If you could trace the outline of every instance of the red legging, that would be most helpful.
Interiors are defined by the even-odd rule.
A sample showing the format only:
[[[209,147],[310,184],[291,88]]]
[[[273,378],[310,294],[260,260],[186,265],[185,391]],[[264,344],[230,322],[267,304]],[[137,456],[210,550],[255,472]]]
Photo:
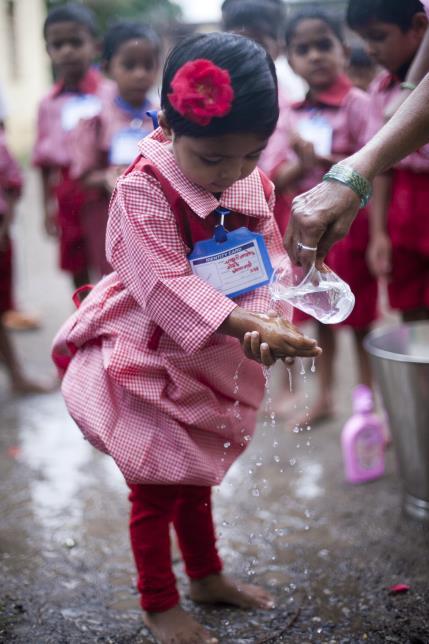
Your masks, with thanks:
[[[176,605],[179,600],[171,558],[169,524],[173,522],[185,564],[186,573],[192,579],[200,579],[220,572],[223,567],[217,552],[211,505],[211,488],[207,486],[175,485],[130,485],[131,492],[129,498],[131,502],[130,531],[130,539],[138,574],[138,589],[141,594],[141,606],[145,611],[154,612],[166,611]]]

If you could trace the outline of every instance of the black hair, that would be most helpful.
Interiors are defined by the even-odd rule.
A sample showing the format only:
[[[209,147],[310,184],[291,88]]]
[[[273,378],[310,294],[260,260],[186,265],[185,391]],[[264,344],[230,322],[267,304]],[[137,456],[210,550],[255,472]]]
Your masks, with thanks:
[[[123,43],[133,40],[146,40],[152,45],[157,56],[159,56],[161,48],[161,42],[156,32],[149,26],[145,24],[132,21],[120,21],[113,24],[108,30],[103,41],[102,60],[109,64],[111,60]]]
[[[412,25],[412,20],[415,14],[425,10],[420,0],[350,0],[348,5],[346,17],[348,26],[354,30],[365,27],[372,21],[377,21],[394,24],[400,27],[402,31],[407,31]]]
[[[282,3],[277,3],[273,0],[226,0],[222,6],[222,27],[224,31],[240,31],[240,29],[247,30],[269,36],[277,40],[282,32],[284,20],[284,13]]]
[[[50,10],[45,20],[43,27],[43,36],[46,39],[48,29],[51,25],[62,22],[73,22],[85,27],[90,34],[94,37],[97,37],[98,33],[98,29],[95,14],[87,7],[81,4],[71,2],[62,6],[56,7]]]
[[[344,43],[344,36],[341,21],[336,16],[319,9],[310,7],[299,11],[291,16],[288,20],[286,25],[285,36],[286,44],[289,45],[296,32],[298,25],[305,20],[319,20],[325,23],[338,39],[342,43]]]
[[[238,35],[225,33],[195,34],[182,41],[170,52],[164,67],[161,95],[161,105],[169,125],[176,135],[187,135],[195,138],[217,136],[235,133],[253,133],[268,137],[274,130],[279,116],[277,80],[274,64],[271,58],[263,48],[253,41]],[[181,115],[173,108],[168,98],[171,88],[171,83],[177,71],[187,62],[197,59],[207,59],[229,72],[234,93],[234,98],[231,110],[226,116],[220,118],[214,117],[208,126],[201,126],[192,122]]]
[[[359,46],[354,46],[350,48],[349,64],[350,66],[368,69],[373,69],[376,65],[374,60],[363,47]]]

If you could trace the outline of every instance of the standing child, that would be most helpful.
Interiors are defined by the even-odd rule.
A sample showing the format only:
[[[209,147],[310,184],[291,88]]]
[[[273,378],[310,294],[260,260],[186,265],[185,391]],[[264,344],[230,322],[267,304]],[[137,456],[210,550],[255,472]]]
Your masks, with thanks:
[[[147,114],[148,110],[153,110],[155,106],[148,100],[147,95],[155,82],[159,67],[160,43],[158,36],[147,26],[134,22],[120,22],[111,27],[105,37],[102,55],[102,63],[106,71],[115,83],[115,90],[102,101],[100,112],[91,118],[81,120],[73,132],[73,159],[71,167],[71,177],[80,180],[84,187],[93,189],[96,199],[88,201],[83,205],[81,213],[83,222],[89,222],[87,237],[92,257],[99,257],[100,264],[105,257],[105,234],[109,201],[118,177],[134,159],[138,152],[137,142],[153,130],[152,119]]]
[[[273,598],[260,588],[231,581],[221,573],[211,509],[211,486],[219,484],[233,461],[241,454],[254,430],[256,413],[265,389],[262,368],[243,355],[268,365],[294,355],[314,356],[320,353],[315,341],[305,338],[285,320],[265,313],[270,305],[266,249],[274,263],[285,257],[281,239],[272,217],[272,186],[255,166],[278,118],[276,74],[272,62],[263,49],[248,39],[228,34],[197,35],[183,41],[170,54],[165,65],[161,97],[160,128],[140,142],[140,157],[118,182],[112,198],[107,233],[108,256],[114,271],[96,286],[56,338],[53,357],[64,374],[63,391],[71,415],[92,444],[113,456],[131,488],[131,537],[145,622],[160,643],[217,641],[180,607],[170,555],[169,524],[174,524],[190,581],[190,596],[197,602],[216,602],[269,609]],[[234,376],[239,370],[240,392],[234,391]]]
[[[341,27],[335,19],[322,11],[310,9],[298,13],[289,21],[286,32],[288,56],[293,69],[306,80],[310,88],[306,100],[292,105],[292,110],[284,114],[270,143],[268,153],[272,161],[271,176],[278,191],[290,198],[317,185],[331,165],[358,150],[362,142],[369,110],[369,99],[367,94],[352,86],[344,71],[347,59]],[[360,383],[371,385],[370,361],[361,343],[377,314],[377,283],[370,273],[365,260],[368,237],[368,214],[364,209],[355,221],[347,238],[336,245],[327,258],[327,264],[349,284],[356,296],[356,307],[345,323],[352,328],[357,352]],[[324,352],[318,365],[319,395],[308,417],[296,421],[312,424],[333,414],[334,360],[336,349],[335,327],[318,323],[318,338]],[[289,216],[289,210],[284,210],[282,220],[284,230]],[[295,130],[299,135],[294,144],[290,130]],[[295,319],[300,321],[304,319],[301,313]]]
[[[48,233],[59,237],[60,255],[60,267],[72,275],[74,286],[78,287],[88,282],[91,268],[99,276],[107,269],[105,260],[100,267],[89,254],[81,216],[81,209],[88,199],[94,199],[94,195],[80,186],[79,182],[70,177],[71,153],[71,132],[82,116],[97,113],[100,108],[100,97],[112,90],[110,82],[105,80],[97,70],[91,67],[96,51],[96,27],[93,14],[85,6],[70,3],[50,10],[43,27],[47,50],[55,70],[58,80],[49,93],[41,102],[38,115],[37,136],[33,154],[33,162],[41,170],[43,190],[45,227]]]
[[[374,60],[362,46],[353,46],[350,50],[349,60],[347,70],[347,74],[354,86],[367,92],[370,86],[377,74],[379,70]]]
[[[429,145],[405,159],[390,172],[376,178],[371,206],[371,242],[368,256],[374,274],[389,279],[388,286],[390,305],[400,311],[405,321],[429,319]],[[370,53],[385,70],[374,82],[370,89],[371,107],[367,135],[370,139],[383,124],[385,109],[390,102],[400,94],[402,84],[425,35],[428,22],[422,3],[418,0],[376,0],[350,0],[347,18],[350,27],[359,33],[367,42]]]
[[[7,146],[4,131],[0,128],[0,361],[4,363],[10,379],[13,390],[19,393],[41,393],[47,391],[45,387],[27,378],[24,374],[4,324],[3,315],[13,309],[12,294],[12,247],[9,235],[9,229],[13,218],[15,202],[19,196],[22,185],[22,180],[20,168],[10,153]]]

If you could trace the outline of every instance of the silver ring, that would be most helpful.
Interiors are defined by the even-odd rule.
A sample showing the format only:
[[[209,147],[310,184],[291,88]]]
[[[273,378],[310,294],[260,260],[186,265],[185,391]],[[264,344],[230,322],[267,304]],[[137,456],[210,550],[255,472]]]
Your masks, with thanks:
[[[304,243],[298,242],[297,245],[298,250],[303,250],[315,252],[318,250],[317,247],[312,247],[302,244]]]

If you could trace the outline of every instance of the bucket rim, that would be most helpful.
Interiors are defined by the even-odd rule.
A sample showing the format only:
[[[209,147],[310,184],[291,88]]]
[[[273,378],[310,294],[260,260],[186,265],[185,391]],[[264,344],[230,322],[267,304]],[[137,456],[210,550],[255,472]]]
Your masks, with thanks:
[[[377,339],[392,332],[396,331],[404,327],[407,328],[414,327],[422,325],[429,326],[429,322],[425,321],[421,322],[403,323],[384,326],[373,330],[365,337],[363,342],[365,350],[371,355],[380,358],[396,362],[400,362],[412,364],[416,364],[429,365],[429,357],[421,357],[398,353],[376,347],[371,343]]]

